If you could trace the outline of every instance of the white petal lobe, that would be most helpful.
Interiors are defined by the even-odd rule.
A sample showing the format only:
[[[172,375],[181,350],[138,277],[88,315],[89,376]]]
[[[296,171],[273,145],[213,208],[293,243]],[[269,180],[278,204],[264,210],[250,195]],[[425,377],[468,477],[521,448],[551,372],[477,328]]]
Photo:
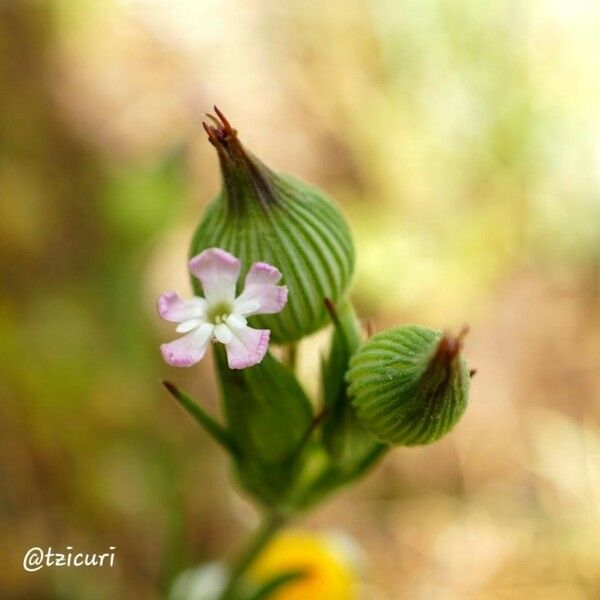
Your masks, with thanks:
[[[181,322],[176,328],[176,332],[181,333],[186,333],[194,329],[202,324],[202,320],[197,318],[195,319],[188,319]]]
[[[224,344],[228,344],[232,338],[232,334],[231,329],[224,323],[214,326],[214,335],[216,339],[220,342]]]
[[[226,317],[225,321],[231,328],[238,329],[245,327],[247,324],[247,319],[241,314],[234,313]]]

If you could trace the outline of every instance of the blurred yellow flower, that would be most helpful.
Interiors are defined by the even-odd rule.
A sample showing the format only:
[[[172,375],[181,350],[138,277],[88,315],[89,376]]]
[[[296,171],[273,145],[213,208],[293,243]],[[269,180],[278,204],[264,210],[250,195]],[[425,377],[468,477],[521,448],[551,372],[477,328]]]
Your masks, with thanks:
[[[337,540],[329,536],[305,532],[288,532],[275,539],[256,562],[249,574],[256,581],[264,581],[278,574],[295,570],[305,571],[306,575],[300,579],[285,586],[278,592],[271,596],[272,600],[352,600],[356,598],[356,570],[351,557]]]

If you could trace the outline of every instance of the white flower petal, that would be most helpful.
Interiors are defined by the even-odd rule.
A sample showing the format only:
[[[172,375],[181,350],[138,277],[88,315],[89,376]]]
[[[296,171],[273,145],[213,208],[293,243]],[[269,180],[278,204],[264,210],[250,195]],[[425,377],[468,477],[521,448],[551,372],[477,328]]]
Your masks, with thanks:
[[[225,322],[232,328],[240,329],[247,325],[247,319],[241,314],[233,313],[225,318]]]
[[[213,324],[204,323],[197,328],[186,335],[172,342],[166,344],[162,344],[160,348],[165,361],[172,366],[181,367],[189,367],[201,360],[205,353],[214,328]]]
[[[228,364],[231,369],[243,369],[260,363],[266,354],[268,347],[270,334],[270,330],[259,330],[247,327],[241,329],[233,330],[232,340],[226,344],[226,349],[228,360]]]
[[[224,323],[220,323],[214,327],[214,337],[220,342],[224,344],[228,344],[232,338],[232,332],[228,325]]]
[[[205,299],[198,297],[194,297],[188,300],[185,300],[179,297],[175,291],[168,291],[159,297],[157,303],[158,312],[163,319],[174,322],[180,322],[188,319],[197,318],[203,318],[207,304]]]
[[[241,313],[248,316],[252,314],[273,314],[281,311],[286,304],[288,292],[287,287],[275,285],[281,278],[281,272],[273,266],[262,262],[257,262],[252,265],[246,277],[244,289],[235,302],[235,309],[237,313]]]
[[[210,248],[189,260],[189,267],[194,276],[198,278],[202,284],[205,297],[211,305],[220,302],[234,302],[236,285],[240,269],[240,261],[230,253],[218,248]]]
[[[253,263],[245,279],[245,284],[250,285],[274,285],[278,283],[282,276],[281,272],[276,267],[264,262]]]
[[[202,319],[197,318],[195,319],[188,319],[180,323],[176,328],[176,332],[181,333],[186,333],[194,329],[202,324]]]
[[[240,296],[234,301],[234,309],[236,314],[245,315],[250,315],[259,309],[261,305],[259,301],[254,299],[247,300]]]

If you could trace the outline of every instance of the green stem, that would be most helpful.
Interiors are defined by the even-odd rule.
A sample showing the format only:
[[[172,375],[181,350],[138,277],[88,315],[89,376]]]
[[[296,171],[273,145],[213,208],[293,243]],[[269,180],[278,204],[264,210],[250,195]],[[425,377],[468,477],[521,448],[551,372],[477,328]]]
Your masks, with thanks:
[[[253,535],[246,546],[232,564],[227,585],[220,596],[218,600],[233,600],[240,581],[248,569],[257,558],[272,538],[281,528],[285,524],[286,519],[283,515],[276,513],[267,514],[263,522]]]

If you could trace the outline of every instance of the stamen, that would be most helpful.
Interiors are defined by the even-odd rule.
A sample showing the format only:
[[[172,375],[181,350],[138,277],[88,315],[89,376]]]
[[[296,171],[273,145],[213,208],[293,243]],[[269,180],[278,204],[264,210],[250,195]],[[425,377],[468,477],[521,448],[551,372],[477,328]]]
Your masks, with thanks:
[[[207,317],[208,321],[216,325],[223,323],[228,316],[233,312],[233,307],[227,302],[221,302],[209,308],[207,312]]]

